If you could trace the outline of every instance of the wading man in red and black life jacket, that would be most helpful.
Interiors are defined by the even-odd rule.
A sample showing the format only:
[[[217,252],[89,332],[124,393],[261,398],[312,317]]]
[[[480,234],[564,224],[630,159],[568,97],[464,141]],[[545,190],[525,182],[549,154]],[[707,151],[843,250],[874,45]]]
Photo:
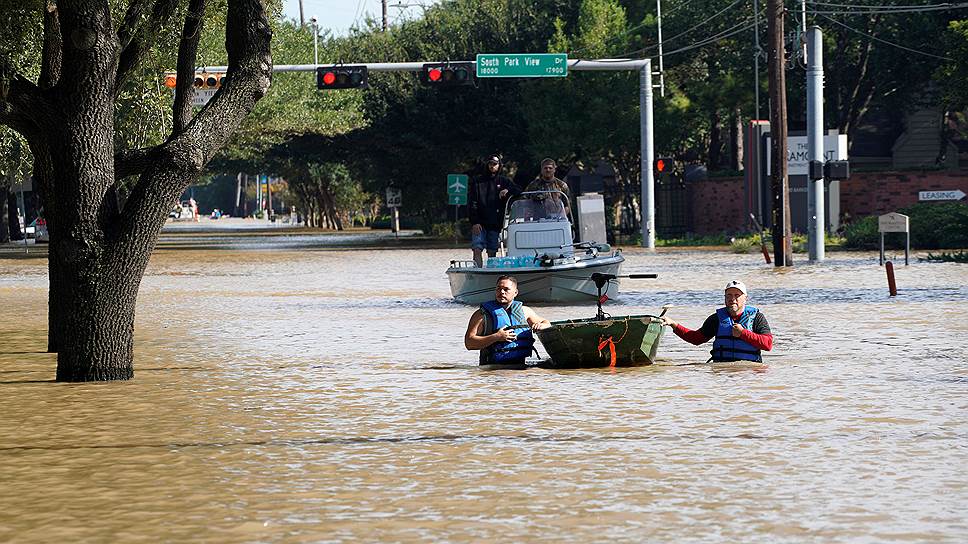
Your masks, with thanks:
[[[663,324],[672,327],[674,334],[696,346],[715,338],[710,360],[714,362],[745,361],[762,362],[761,351],[771,351],[773,344],[773,338],[767,319],[757,308],[747,305],[748,293],[746,285],[742,282],[733,279],[725,287],[725,307],[717,309],[716,313],[708,317],[699,330],[690,330],[668,317],[661,318]]]
[[[511,276],[505,275],[498,278],[495,294],[495,300],[484,303],[470,318],[464,339],[464,344],[467,350],[480,350],[480,364],[485,365],[495,364],[508,365],[523,365],[527,357],[531,354],[535,340],[533,332],[550,326],[550,322],[538,315],[530,308],[513,299],[518,295],[517,280]]]

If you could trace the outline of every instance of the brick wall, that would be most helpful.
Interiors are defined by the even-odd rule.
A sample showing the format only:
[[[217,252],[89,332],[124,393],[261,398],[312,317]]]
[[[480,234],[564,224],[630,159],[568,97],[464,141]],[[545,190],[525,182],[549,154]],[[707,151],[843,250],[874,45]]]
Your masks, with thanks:
[[[840,184],[840,203],[841,217],[855,218],[870,215],[880,215],[918,203],[918,191],[945,190],[960,190],[968,194],[968,170],[953,171],[910,171],[856,172]],[[751,229],[744,206],[744,182],[741,177],[733,178],[718,178],[692,182],[688,184],[691,207],[691,217],[692,231],[698,235],[747,232]]]
[[[852,173],[850,179],[841,182],[841,209],[842,215],[854,218],[869,215],[878,215],[894,211],[918,203],[918,191],[943,190],[960,190],[968,194],[968,171],[908,171],[864,172]]]
[[[692,223],[694,233],[701,235],[716,234],[723,232],[731,233],[744,232],[751,229],[749,220],[746,215],[744,200],[744,181],[742,177],[734,178],[718,178],[692,182],[688,184],[691,199]]]

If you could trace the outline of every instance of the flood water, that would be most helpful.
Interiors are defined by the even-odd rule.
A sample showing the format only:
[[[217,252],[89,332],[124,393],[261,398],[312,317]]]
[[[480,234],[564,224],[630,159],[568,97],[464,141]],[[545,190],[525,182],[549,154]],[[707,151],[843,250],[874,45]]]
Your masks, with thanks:
[[[911,262],[897,266],[898,297],[891,298],[875,253],[830,253],[823,265],[810,265],[802,254],[787,271],[764,264],[760,255],[702,251],[627,249],[625,272],[657,272],[658,280],[625,281],[621,298],[606,305],[611,314],[655,313],[662,304],[675,304],[669,315],[695,329],[722,301],[722,286],[731,278],[743,279],[774,330],[775,346],[764,368],[704,365],[709,346],[695,347],[667,332],[659,349],[660,365],[627,369],[483,371],[461,342],[471,308],[452,302],[444,271],[450,259],[470,257],[466,250],[337,248],[313,237],[222,238],[200,249],[159,249],[153,257],[140,290],[135,337],[135,380],[115,383],[57,384],[46,347],[46,259],[0,259],[0,450],[0,541],[19,542],[824,542],[963,542],[968,540],[968,303],[968,265]],[[551,320],[593,316],[591,306],[535,306]]]

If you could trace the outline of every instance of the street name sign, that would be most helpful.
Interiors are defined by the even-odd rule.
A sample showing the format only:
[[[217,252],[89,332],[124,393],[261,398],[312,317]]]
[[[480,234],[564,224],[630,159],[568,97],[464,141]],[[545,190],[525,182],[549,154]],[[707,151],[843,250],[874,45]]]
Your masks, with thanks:
[[[883,233],[888,232],[909,232],[909,217],[900,213],[892,212],[878,217],[878,222],[879,232]]]
[[[203,89],[193,88],[192,101],[192,105],[196,107],[201,107],[207,105],[218,89]]]
[[[476,59],[476,74],[478,78],[497,77],[567,77],[568,54],[546,53],[540,54],[477,54]]]
[[[919,201],[949,201],[953,200],[955,201],[964,199],[967,194],[960,190],[937,190],[935,191],[919,191]]]

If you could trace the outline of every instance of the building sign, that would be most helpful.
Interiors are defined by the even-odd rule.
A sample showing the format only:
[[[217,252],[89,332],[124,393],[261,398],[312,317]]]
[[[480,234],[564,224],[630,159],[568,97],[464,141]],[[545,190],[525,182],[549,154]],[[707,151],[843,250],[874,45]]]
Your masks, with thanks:
[[[892,212],[878,217],[878,222],[879,232],[883,233],[888,232],[909,232],[909,217],[900,213]]]
[[[960,190],[941,190],[939,191],[919,191],[919,201],[955,201],[964,199],[967,194]]]
[[[801,175],[806,176],[808,172],[808,145],[806,136],[789,136],[788,141],[788,176]],[[843,134],[828,134],[823,137],[824,152],[823,161],[838,160],[847,160],[847,136]],[[771,164],[772,144],[771,139],[766,137],[766,165],[767,175],[771,174]]]

